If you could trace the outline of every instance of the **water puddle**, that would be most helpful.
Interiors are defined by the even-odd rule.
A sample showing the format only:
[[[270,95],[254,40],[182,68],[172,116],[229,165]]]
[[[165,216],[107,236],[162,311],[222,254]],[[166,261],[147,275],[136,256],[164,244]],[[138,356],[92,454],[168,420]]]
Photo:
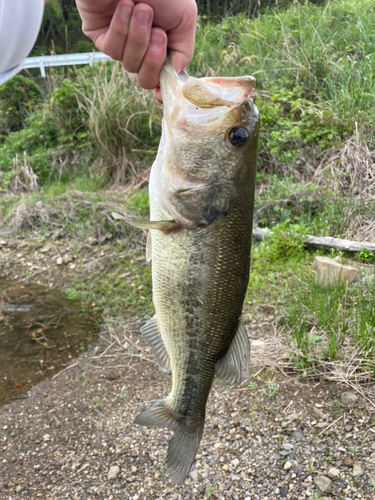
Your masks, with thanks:
[[[25,283],[16,284],[0,281],[0,406],[15,399],[23,398],[32,386],[62,370],[68,364],[70,360],[80,355],[94,340],[99,330],[99,317],[95,315],[90,307],[78,302],[69,300],[59,291],[37,285]]]

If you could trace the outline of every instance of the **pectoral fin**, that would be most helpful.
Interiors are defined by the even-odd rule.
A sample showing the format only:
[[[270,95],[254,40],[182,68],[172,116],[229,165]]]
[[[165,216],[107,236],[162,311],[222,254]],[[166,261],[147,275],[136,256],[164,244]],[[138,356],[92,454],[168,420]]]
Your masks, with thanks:
[[[180,224],[175,221],[151,221],[139,219],[130,219],[112,211],[112,217],[117,220],[123,220],[129,224],[135,227],[142,229],[151,229],[160,230],[166,233],[168,233],[181,227]]]
[[[243,318],[241,317],[238,329],[234,338],[225,356],[216,363],[215,370],[215,375],[226,383],[233,384],[233,383],[240,384],[246,377],[250,362],[250,345],[245,324]]]
[[[161,370],[169,373],[171,370],[169,356],[164,345],[158,326],[157,321],[157,317],[155,314],[152,319],[148,321],[145,325],[140,328],[142,335],[148,342],[154,355],[157,362]]]

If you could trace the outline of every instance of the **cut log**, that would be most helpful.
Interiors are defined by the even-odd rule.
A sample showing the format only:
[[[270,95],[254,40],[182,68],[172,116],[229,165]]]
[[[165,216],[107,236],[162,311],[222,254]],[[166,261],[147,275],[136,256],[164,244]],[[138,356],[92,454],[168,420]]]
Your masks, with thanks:
[[[359,252],[364,249],[365,249],[369,252],[375,253],[375,243],[367,242],[358,242],[330,237],[323,237],[307,236],[303,237],[305,245],[312,248],[334,249],[340,251],[353,252]],[[252,237],[257,240],[268,239],[272,233],[271,229],[263,228],[254,228]]]

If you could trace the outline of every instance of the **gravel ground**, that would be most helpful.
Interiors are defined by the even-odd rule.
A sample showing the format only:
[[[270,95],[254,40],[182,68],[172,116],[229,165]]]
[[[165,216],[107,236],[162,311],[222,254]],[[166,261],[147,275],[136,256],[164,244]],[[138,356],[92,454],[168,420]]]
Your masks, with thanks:
[[[182,486],[174,486],[163,472],[169,434],[168,430],[142,428],[133,424],[134,417],[153,402],[166,396],[170,386],[170,376],[161,373],[153,362],[119,353],[115,346],[108,348],[113,339],[103,340],[53,379],[41,383],[33,388],[25,399],[16,400],[5,408],[0,408],[0,500],[35,499],[133,499],[162,499],[184,500],[211,498],[241,500],[264,500],[283,498],[294,500],[332,498],[340,500],[363,499],[369,500],[375,498],[375,419],[373,407],[360,398],[345,396],[346,388],[334,383],[305,380],[266,368],[267,359],[281,352],[280,338],[272,334],[272,323],[256,321],[256,333],[249,318],[251,337],[253,343],[251,376],[241,388],[229,388],[215,381],[207,406],[206,426],[194,469]],[[113,251],[99,246],[95,255],[88,245],[73,262],[57,265],[55,257],[73,249],[64,242],[48,251],[37,251],[26,242],[8,241],[3,246],[3,276],[13,280],[27,267],[30,279],[47,285],[53,277],[55,286],[63,288],[69,284],[69,273],[78,274],[86,262],[98,255],[98,266],[103,266],[111,260],[101,258]],[[145,348],[142,338],[138,346]],[[96,272],[106,273],[101,267]]]
[[[203,498],[267,500],[273,498],[303,499],[307,498],[372,499],[375,491],[375,430],[371,427],[374,421],[369,410],[358,398],[350,408],[341,403],[343,388],[332,383],[302,382],[295,378],[277,378],[276,372],[263,371],[250,377],[245,387],[234,390],[215,382],[209,399],[205,431],[194,468],[183,486],[175,486],[165,476],[164,463],[169,433],[164,429],[141,428],[132,423],[135,416],[154,401],[167,395],[170,383],[169,377],[159,371],[155,364],[136,358],[127,367],[114,358],[98,357],[105,348],[105,344],[82,356],[75,365],[61,373],[53,380],[43,382],[32,389],[25,400],[18,400],[0,411],[1,466],[0,473],[0,499],[42,498],[47,499],[182,499]]]

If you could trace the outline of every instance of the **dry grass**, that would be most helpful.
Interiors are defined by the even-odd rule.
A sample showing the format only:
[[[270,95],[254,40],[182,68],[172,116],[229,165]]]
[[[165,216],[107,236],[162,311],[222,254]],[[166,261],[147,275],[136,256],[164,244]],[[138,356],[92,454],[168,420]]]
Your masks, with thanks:
[[[136,83],[135,76],[128,73],[121,67],[120,62],[109,65],[105,64],[100,67],[94,77],[86,78],[83,74],[75,84],[78,106],[84,110],[88,117],[87,123],[92,139],[99,151],[100,155],[98,162],[99,171],[104,172],[116,183],[123,183],[137,178],[141,167],[147,159],[146,165],[150,166],[150,158],[147,153],[156,153],[156,147],[152,145],[152,138],[160,134],[162,111],[161,105],[156,101],[153,92],[142,89]]]
[[[375,151],[369,148],[364,140],[355,137],[348,140],[339,148],[328,150],[323,156],[311,180],[318,184],[328,185],[332,189],[364,197],[375,197]]]
[[[88,237],[93,237],[100,243],[112,238],[126,238],[135,233],[129,225],[116,222],[111,215],[112,211],[117,211],[129,217],[131,214],[122,208],[127,199],[125,193],[109,193],[103,201],[80,191],[71,191],[55,197],[53,203],[40,200],[33,202],[26,201],[19,204],[0,222],[0,235],[9,236],[14,235],[22,231],[42,232],[51,238],[70,237],[87,240]]]

